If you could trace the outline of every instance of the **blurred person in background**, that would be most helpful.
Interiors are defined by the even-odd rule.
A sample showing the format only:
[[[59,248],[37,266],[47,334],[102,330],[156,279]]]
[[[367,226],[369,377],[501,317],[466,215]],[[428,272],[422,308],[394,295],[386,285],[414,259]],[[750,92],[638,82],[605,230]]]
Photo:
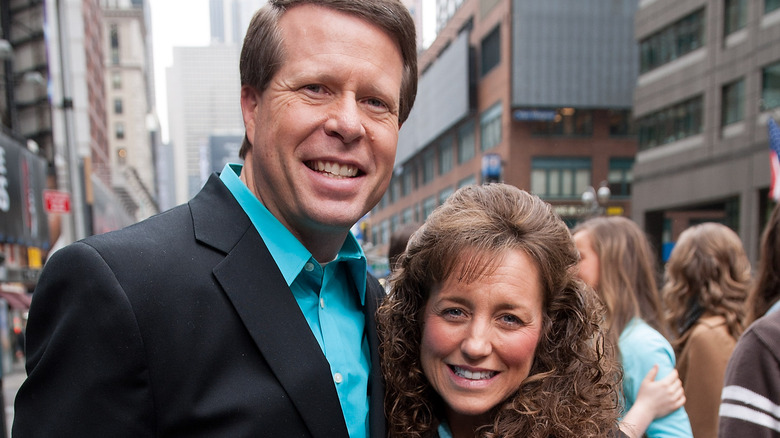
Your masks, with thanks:
[[[606,307],[605,325],[608,335],[618,346],[620,359],[624,373],[622,388],[624,410],[629,411],[637,400],[642,381],[654,366],[659,366],[657,375],[662,378],[677,372],[675,368],[676,358],[672,347],[663,332],[660,297],[656,278],[658,274],[652,249],[643,231],[632,220],[622,217],[596,217],[577,225],[573,230],[574,241],[580,254],[578,274],[582,280],[595,290]],[[667,415],[653,420],[646,432],[647,437],[691,437],[692,433],[687,413],[683,407],[679,407]]]
[[[780,311],[778,313],[780,292],[780,204],[776,204],[761,239],[758,267],[748,300],[748,321],[753,321],[737,341],[726,368],[719,410],[718,436],[722,438],[741,437],[780,438]]]
[[[239,153],[245,165],[230,164],[209,179],[192,201],[120,231],[90,237],[55,252],[45,266],[33,298],[27,329],[27,378],[17,395],[13,431],[16,437],[345,437],[384,437],[383,387],[379,366],[374,314],[385,289],[367,273],[366,257],[349,229],[379,201],[391,180],[400,126],[406,119],[416,96],[417,66],[415,26],[407,8],[399,0],[271,0],[252,18],[240,57],[241,93],[239,97],[247,135]]]
[[[736,343],[744,328],[745,312],[744,303],[751,280],[751,267],[739,236],[725,225],[710,222],[688,227],[679,237],[671,253],[665,269],[665,282],[662,293],[668,314],[667,318],[673,337],[672,343],[678,359],[677,366],[687,398],[685,409],[689,416],[694,437],[716,437],[717,433],[720,398],[727,363]]]
[[[758,266],[753,284],[748,295],[747,306],[747,325],[766,314],[774,312],[780,309],[780,204],[776,204],[762,234]]]

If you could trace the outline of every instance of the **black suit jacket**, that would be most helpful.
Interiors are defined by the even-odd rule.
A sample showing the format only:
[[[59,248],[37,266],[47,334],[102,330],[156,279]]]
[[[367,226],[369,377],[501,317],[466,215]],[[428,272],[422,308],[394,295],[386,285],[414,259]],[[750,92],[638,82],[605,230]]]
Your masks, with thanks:
[[[35,437],[346,437],[347,431],[329,365],[267,248],[245,213],[216,175],[212,176],[200,193],[188,203],[120,231],[91,237],[57,251],[46,264],[32,301],[27,330],[27,378],[16,397],[13,433],[16,438]],[[370,276],[367,287],[366,328],[373,358],[369,383],[371,437],[384,437],[383,386],[380,374],[374,313],[384,289]]]

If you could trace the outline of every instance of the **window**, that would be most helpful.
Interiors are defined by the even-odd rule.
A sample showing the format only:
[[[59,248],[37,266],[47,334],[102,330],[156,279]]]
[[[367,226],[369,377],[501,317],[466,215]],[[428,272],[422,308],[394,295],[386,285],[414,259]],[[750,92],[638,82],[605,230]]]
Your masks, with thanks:
[[[762,71],[762,110],[767,110],[780,107],[780,61],[764,68]]]
[[[744,111],[745,93],[744,78],[733,83],[724,86],[722,90],[721,117],[721,126],[725,126],[742,120],[744,119]]]
[[[764,9],[765,13],[768,13],[777,9],[780,9],[780,0],[765,0],[764,5],[765,5]]]
[[[395,202],[400,199],[401,187],[402,179],[394,175],[391,180],[389,193],[390,192],[389,200],[390,204]]]
[[[553,121],[544,121],[532,122],[531,129],[532,134],[540,136],[591,136],[593,133],[593,122],[592,111],[570,108],[563,108],[558,111]]]
[[[122,99],[118,98],[114,98],[114,113],[117,114],[122,114],[123,112],[123,103]]]
[[[645,73],[680,57],[704,45],[704,10],[700,9],[645,39],[640,42],[640,73]]]
[[[532,158],[531,191],[538,196],[544,198],[579,198],[591,183],[591,165],[590,158]]]
[[[631,187],[633,180],[633,175],[632,170],[634,159],[632,158],[610,158],[609,163],[609,171],[607,179],[609,189],[610,189],[612,197],[629,197],[631,194]]]
[[[117,89],[121,89],[122,87],[122,77],[121,72],[113,72],[112,75],[112,88],[116,90]]]
[[[453,166],[453,158],[454,153],[453,148],[453,137],[449,135],[442,139],[442,140],[439,144],[439,175],[443,175],[447,173],[452,170]]]
[[[475,130],[474,121],[470,120],[458,129],[458,163],[461,164],[465,163],[472,159],[475,155]]]
[[[701,133],[702,129],[702,97],[698,96],[640,118],[637,122],[639,137],[639,149],[643,150],[669,143]]]
[[[454,192],[455,191],[453,187],[448,187],[439,192],[439,204],[443,204]]]
[[[119,33],[117,24],[112,24],[109,31],[110,37],[110,45],[111,63],[115,65],[119,63]]]
[[[115,125],[115,138],[118,139],[124,139],[125,135],[125,131],[124,124],[118,121]]]
[[[470,185],[475,185],[477,182],[475,174],[465,178],[457,182],[457,188],[459,188]]]
[[[435,196],[430,196],[423,201],[423,216],[425,216],[421,219],[424,221],[433,211],[436,207],[436,200]]]
[[[413,187],[413,178],[415,174],[415,167],[410,163],[405,164],[403,167],[401,178],[402,178],[402,188],[401,192],[402,196],[406,196],[410,194],[415,187]]]
[[[500,63],[501,58],[500,49],[500,26],[496,26],[488,35],[484,37],[481,43],[481,75],[484,76],[491,70]]]
[[[632,114],[631,110],[608,110],[609,130],[610,136],[616,137],[619,136],[628,136],[633,134],[632,118]]]
[[[434,159],[434,151],[432,147],[428,147],[423,153],[423,184],[427,184],[434,180],[434,168],[435,164]]]
[[[402,212],[402,222],[405,224],[411,223],[415,221],[414,218],[414,211],[413,207],[406,207]]]
[[[481,118],[480,124],[481,150],[484,151],[492,148],[496,146],[501,142],[502,130],[501,121],[502,109],[501,102],[493,106],[484,112]]]
[[[724,35],[728,35],[745,27],[747,15],[747,0],[725,0],[724,10],[725,8],[724,27]]]
[[[127,150],[124,148],[120,148],[117,150],[118,162],[120,164],[126,164],[127,154]]]

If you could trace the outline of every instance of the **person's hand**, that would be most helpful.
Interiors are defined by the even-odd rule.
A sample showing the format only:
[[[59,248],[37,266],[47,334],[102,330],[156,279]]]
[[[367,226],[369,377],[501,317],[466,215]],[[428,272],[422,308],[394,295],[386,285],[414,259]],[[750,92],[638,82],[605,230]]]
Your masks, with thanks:
[[[641,405],[647,412],[652,414],[654,419],[662,417],[667,415],[684,405],[686,400],[681,380],[679,378],[677,370],[673,369],[667,376],[656,381],[655,379],[658,372],[658,365],[655,365],[647,374],[643,380],[639,389],[635,403]]]
[[[654,365],[643,379],[634,404],[620,423],[620,428],[629,438],[640,438],[653,420],[667,415],[684,405],[686,400],[681,380],[679,378],[677,370],[673,369],[667,376],[659,380],[655,381],[658,371],[658,365]]]

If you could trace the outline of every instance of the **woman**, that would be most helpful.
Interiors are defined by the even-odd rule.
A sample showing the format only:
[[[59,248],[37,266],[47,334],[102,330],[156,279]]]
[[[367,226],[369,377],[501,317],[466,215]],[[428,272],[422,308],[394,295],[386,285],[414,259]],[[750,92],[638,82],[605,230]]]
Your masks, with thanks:
[[[669,310],[668,321],[675,337],[672,343],[678,358],[678,368],[687,398],[685,408],[689,416],[693,433],[697,437],[713,437],[717,435],[718,412],[725,373],[729,358],[744,327],[745,312],[744,304],[751,278],[751,267],[739,236],[725,225],[714,223],[704,223],[687,228],[680,236],[668,260],[665,276],[666,282],[662,291],[666,305]]]
[[[770,218],[763,231],[760,248],[760,257],[755,281],[749,293],[747,302],[748,314],[746,326],[765,315],[780,309],[780,204],[776,204]]]
[[[670,343],[662,334],[660,298],[656,283],[655,258],[645,235],[635,223],[625,217],[597,217],[579,224],[574,230],[574,240],[580,255],[579,276],[596,291],[607,309],[604,324],[609,338],[618,345],[624,375],[622,389],[624,408],[628,412],[636,402],[642,379],[655,364],[659,367],[658,376],[667,376],[675,368],[675,355]],[[668,415],[654,420],[646,430],[647,437],[692,437],[689,420],[685,411],[681,406]]]
[[[420,437],[601,437],[616,433],[619,371],[598,324],[602,316],[596,297],[574,276],[577,254],[566,226],[541,199],[506,184],[463,187],[450,197],[411,238],[391,278],[391,290],[378,312],[381,362],[386,380],[386,412],[389,436]]]

